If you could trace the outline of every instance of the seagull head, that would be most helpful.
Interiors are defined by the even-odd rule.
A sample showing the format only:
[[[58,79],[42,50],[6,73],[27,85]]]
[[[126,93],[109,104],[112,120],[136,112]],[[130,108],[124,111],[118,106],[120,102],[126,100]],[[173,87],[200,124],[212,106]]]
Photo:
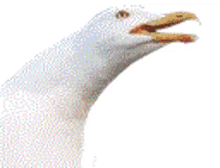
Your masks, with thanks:
[[[127,49],[143,46],[146,54],[148,50],[151,51],[172,42],[192,42],[196,40],[196,35],[185,34],[163,33],[157,32],[158,30],[167,28],[185,21],[194,19],[198,20],[195,14],[187,12],[175,12],[167,14],[158,15],[149,13],[142,8],[138,7],[122,8],[112,7],[96,15],[85,27],[83,33],[86,39],[91,45],[95,44],[95,48],[99,48],[103,51],[108,51],[118,49]]]
[[[117,76],[132,63],[153,51],[154,51],[172,42],[192,42],[196,39],[196,35],[186,34],[163,33],[156,30],[167,28],[185,21],[198,18],[193,13],[185,12],[177,12],[160,15],[151,14],[140,7],[121,8],[113,7],[105,10],[93,17],[91,21],[83,27],[76,38],[77,50],[80,55],[81,67],[87,74],[91,74],[89,78],[84,82],[87,89],[85,97],[91,98],[91,95],[95,97],[94,101],[107,85]],[[90,88],[92,84],[94,87]]]

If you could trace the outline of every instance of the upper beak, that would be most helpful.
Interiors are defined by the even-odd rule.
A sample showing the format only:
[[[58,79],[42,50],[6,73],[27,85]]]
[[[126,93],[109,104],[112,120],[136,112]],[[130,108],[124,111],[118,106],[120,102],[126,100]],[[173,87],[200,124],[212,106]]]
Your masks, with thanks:
[[[198,19],[195,14],[187,12],[174,12],[176,13],[166,14],[163,18],[149,22],[150,23],[144,24],[139,25],[130,31],[131,34],[145,34],[149,35],[149,34],[153,36],[155,42],[171,42],[175,41],[184,42],[192,42],[196,40],[197,38],[197,36],[188,34],[183,34],[165,33],[161,33],[155,32],[159,29],[167,28],[185,21],[188,20],[197,20],[198,22]]]

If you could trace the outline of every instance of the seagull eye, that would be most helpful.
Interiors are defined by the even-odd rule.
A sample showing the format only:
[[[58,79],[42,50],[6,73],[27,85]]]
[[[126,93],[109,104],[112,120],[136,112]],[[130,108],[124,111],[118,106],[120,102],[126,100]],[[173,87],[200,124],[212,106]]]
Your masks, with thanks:
[[[119,20],[121,18],[125,18],[129,17],[129,13],[125,11],[119,11],[116,15],[116,16]]]

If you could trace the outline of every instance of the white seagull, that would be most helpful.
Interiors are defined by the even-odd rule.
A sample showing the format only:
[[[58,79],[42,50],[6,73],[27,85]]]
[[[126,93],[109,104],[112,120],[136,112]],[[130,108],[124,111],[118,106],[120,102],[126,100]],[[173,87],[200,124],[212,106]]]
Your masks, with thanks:
[[[157,30],[172,26],[187,20],[198,19],[194,14],[187,12],[176,12],[168,14],[158,15],[151,14],[138,7],[124,8],[120,9],[116,7],[112,7],[98,14],[78,32],[73,34],[36,56],[2,86],[2,94],[4,98],[4,107],[2,123],[3,127],[3,158],[2,163],[3,167],[66,167],[77,168],[81,167],[83,138],[85,122],[90,108],[96,101],[99,96],[112,80],[131,64],[146,55],[172,42],[192,42],[196,40],[196,36],[188,34],[158,33]]]

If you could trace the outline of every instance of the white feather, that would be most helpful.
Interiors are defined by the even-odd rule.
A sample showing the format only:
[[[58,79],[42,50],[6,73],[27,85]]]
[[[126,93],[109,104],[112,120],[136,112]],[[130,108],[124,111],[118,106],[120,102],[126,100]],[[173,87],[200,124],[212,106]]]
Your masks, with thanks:
[[[128,32],[136,26],[140,24],[159,17],[148,13],[136,7],[131,9],[125,8],[130,14],[129,19],[121,20],[114,17],[119,10],[118,8],[110,8],[97,15],[82,29],[78,32],[64,39],[50,48],[39,54],[3,85],[2,94],[4,98],[3,125],[3,149],[4,153],[3,164],[6,167],[22,167],[26,166],[31,167],[81,167],[82,150],[84,129],[85,122],[90,108],[101,93],[113,79],[132,63],[149,53],[164,46],[152,42],[152,36],[143,35],[132,35]]]

